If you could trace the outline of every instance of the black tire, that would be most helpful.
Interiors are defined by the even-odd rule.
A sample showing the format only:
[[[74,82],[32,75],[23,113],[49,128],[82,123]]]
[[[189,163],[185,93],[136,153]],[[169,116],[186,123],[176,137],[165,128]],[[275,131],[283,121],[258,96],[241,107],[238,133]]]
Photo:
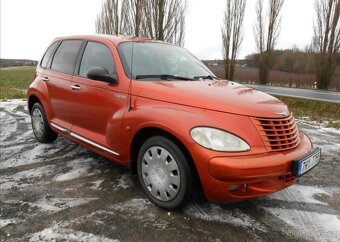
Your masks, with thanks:
[[[40,103],[36,102],[33,106],[31,110],[31,120],[33,132],[37,140],[41,143],[50,143],[56,140],[58,136],[58,134],[51,129],[43,107]],[[41,129],[37,130],[37,129],[34,124],[34,117],[33,117],[35,112],[36,112],[40,119]]]
[[[189,160],[175,142],[163,136],[153,136],[145,141],[141,147],[138,154],[137,166],[137,170],[140,183],[144,190],[147,194],[151,201],[160,207],[169,210],[173,210],[179,208],[187,203],[192,189],[193,183],[193,175]],[[171,155],[177,165],[179,172],[179,176],[180,184],[176,195],[168,201],[162,201],[160,197],[158,198],[153,195],[147,186],[146,182],[144,181],[142,167],[142,163],[145,162],[144,156],[148,151],[155,147],[159,147],[163,149]],[[154,173],[150,172],[150,174],[156,174]],[[161,162],[155,162],[158,164]],[[146,175],[144,172],[144,176]]]

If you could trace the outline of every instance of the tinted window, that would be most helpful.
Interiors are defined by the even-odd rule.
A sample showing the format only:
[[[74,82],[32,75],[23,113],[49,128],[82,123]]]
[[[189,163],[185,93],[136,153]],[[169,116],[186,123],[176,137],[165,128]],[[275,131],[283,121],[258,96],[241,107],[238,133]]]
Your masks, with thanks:
[[[46,68],[49,60],[51,56],[59,42],[56,42],[54,43],[49,47],[44,55],[44,56],[41,62],[41,67]]]
[[[81,40],[65,40],[67,41],[63,41],[57,50],[54,56],[51,68],[55,70],[60,71],[66,73],[73,73],[77,56],[79,50],[82,42]]]
[[[98,43],[94,42],[88,42],[84,52],[79,72],[80,77],[81,76],[86,77],[89,69],[96,66],[106,68],[110,75],[116,72],[115,68],[114,59],[109,48],[103,44]]]

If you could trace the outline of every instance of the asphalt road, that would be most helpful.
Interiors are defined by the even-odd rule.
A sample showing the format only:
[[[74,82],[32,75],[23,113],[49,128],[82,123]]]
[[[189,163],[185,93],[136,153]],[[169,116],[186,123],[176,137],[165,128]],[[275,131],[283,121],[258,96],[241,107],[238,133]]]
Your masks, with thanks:
[[[244,202],[224,204],[216,204],[204,201],[194,201],[179,211],[169,212],[154,206],[144,194],[136,178],[126,170],[84,148],[61,137],[51,144],[38,144],[32,132],[30,118],[24,108],[26,102],[17,100],[8,102],[0,102],[0,219],[0,241],[130,241],[284,241],[340,241],[340,130],[323,128],[308,121],[300,120],[299,125],[311,138],[315,144],[321,147],[323,153],[321,162],[316,168],[299,179],[299,183],[275,194]]]
[[[304,89],[298,88],[293,88],[279,87],[263,85],[253,85],[247,84],[247,86],[249,86],[269,94],[274,95],[286,96],[291,97],[307,99],[322,101],[330,102],[340,104],[340,92],[336,92],[319,90]]]

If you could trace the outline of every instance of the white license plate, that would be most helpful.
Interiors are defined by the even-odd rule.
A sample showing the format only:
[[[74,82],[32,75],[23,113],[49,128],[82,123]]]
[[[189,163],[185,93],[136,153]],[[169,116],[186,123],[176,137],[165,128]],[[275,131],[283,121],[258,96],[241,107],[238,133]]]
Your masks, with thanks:
[[[294,165],[295,167],[295,175],[298,177],[304,174],[313,168],[320,162],[321,154],[321,149],[318,147],[317,147],[305,157],[300,160],[296,160]]]

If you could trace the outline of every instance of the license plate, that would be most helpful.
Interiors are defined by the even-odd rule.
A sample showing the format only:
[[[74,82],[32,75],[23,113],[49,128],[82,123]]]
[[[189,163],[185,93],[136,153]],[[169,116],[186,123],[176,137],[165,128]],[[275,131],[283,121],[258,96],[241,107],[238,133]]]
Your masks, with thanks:
[[[299,177],[306,173],[316,166],[320,161],[321,155],[321,150],[319,147],[315,147],[310,153],[309,152],[306,156],[296,160],[294,160],[293,167],[293,171],[295,176]]]

